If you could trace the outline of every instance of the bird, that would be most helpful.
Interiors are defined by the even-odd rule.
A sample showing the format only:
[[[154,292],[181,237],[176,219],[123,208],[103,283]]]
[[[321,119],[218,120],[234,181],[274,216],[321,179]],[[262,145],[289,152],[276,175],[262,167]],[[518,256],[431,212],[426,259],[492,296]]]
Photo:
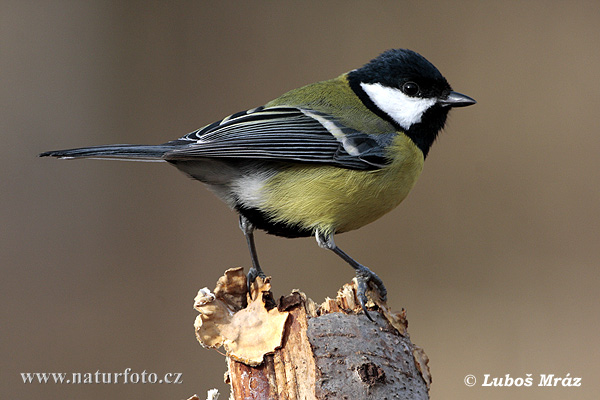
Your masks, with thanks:
[[[159,145],[114,144],[44,152],[38,156],[66,159],[88,158],[126,160],[159,161],[169,163],[192,178],[203,183],[218,197],[239,214],[239,225],[246,239],[252,265],[247,275],[248,290],[258,276],[266,277],[259,263],[254,236],[255,229],[277,236],[289,238],[314,236],[319,247],[332,251],[355,270],[359,303],[366,316],[372,320],[366,307],[371,290],[375,290],[384,302],[387,298],[387,290],[381,278],[336,245],[334,235],[357,229],[376,220],[396,207],[404,200],[417,181],[430,148],[444,127],[450,109],[476,104],[473,98],[455,91],[436,67],[419,53],[408,49],[390,49],[361,66],[332,79],[314,83],[292,90],[261,106],[236,113],[178,138]]]

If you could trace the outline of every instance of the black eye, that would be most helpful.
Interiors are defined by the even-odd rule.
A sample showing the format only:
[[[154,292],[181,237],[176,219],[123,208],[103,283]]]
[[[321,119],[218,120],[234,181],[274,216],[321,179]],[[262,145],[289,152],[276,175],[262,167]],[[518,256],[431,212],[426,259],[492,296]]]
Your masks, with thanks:
[[[420,88],[419,87],[416,83],[412,82],[407,82],[402,85],[402,92],[409,96],[415,96],[420,92]]]

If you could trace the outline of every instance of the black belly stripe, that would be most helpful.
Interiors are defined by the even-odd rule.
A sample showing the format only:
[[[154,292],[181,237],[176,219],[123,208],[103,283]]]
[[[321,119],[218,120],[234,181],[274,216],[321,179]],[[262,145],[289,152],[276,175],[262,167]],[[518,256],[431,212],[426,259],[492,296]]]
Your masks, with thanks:
[[[309,237],[313,235],[313,231],[309,229],[305,229],[296,224],[291,225],[280,222],[274,222],[269,219],[265,213],[258,209],[254,208],[247,208],[240,205],[236,206],[236,210],[253,224],[255,228],[266,231],[266,233],[278,236],[289,238]]]

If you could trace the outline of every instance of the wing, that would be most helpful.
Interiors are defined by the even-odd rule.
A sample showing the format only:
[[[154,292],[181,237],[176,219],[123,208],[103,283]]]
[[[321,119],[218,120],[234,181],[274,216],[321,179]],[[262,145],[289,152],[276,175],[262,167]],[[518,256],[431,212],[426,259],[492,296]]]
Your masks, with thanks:
[[[164,160],[187,160],[206,157],[243,158],[329,164],[344,168],[361,170],[380,169],[389,162],[385,155],[385,149],[392,141],[395,133],[371,135],[356,131],[341,124],[329,115],[317,111],[291,107],[261,107],[235,114],[191,133],[169,144],[178,144],[164,155]]]

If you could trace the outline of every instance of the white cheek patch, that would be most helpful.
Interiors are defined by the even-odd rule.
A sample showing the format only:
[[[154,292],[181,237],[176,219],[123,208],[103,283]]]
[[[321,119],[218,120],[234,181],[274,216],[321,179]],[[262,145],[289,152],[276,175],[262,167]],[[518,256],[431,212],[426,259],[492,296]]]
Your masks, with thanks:
[[[397,122],[403,129],[409,129],[412,125],[421,122],[423,114],[438,101],[434,98],[419,98],[407,96],[399,89],[386,87],[378,83],[372,84],[361,83],[360,85],[376,106],[387,114]]]

